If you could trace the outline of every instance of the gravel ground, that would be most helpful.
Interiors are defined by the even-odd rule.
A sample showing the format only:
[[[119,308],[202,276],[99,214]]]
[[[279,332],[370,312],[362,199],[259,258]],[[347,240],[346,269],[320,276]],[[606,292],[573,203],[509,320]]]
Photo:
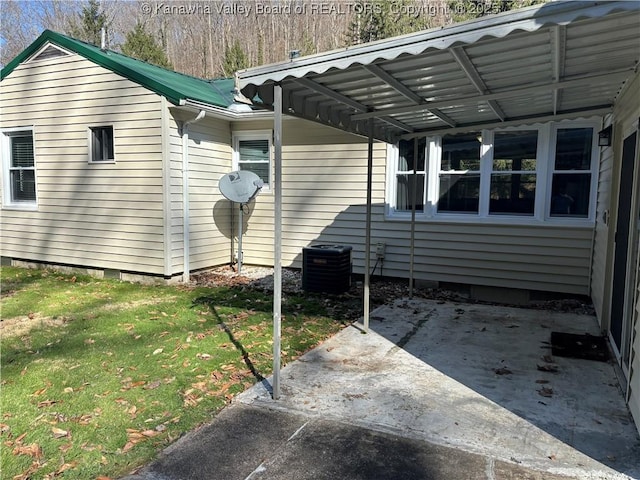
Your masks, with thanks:
[[[344,318],[356,320],[362,316],[363,283],[361,279],[353,282],[349,291],[342,294],[324,294],[304,293],[302,286],[301,271],[294,269],[282,268],[282,289],[284,302],[287,295],[312,295],[321,296],[329,308],[329,312]],[[195,273],[192,277],[192,285],[216,287],[224,286],[254,289],[268,293],[273,291],[273,268],[244,265],[240,275],[229,265]],[[408,296],[408,287],[407,280],[372,277],[370,287],[370,300],[372,309],[385,304],[391,304],[394,300]],[[526,308],[594,315],[595,311],[591,302],[576,298],[565,298],[552,300],[531,302]],[[465,293],[439,288],[414,288],[414,297],[425,298],[446,302],[486,304],[491,303],[473,300]],[[506,306],[523,307],[522,305],[510,305],[506,303],[501,305]]]

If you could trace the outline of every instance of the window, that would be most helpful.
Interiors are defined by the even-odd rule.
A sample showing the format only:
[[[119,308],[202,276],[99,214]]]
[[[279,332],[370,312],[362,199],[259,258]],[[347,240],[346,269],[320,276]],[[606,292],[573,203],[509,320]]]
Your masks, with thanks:
[[[114,151],[114,137],[113,126],[98,126],[94,127],[90,127],[90,162],[115,162]]]
[[[33,133],[31,129],[13,129],[4,131],[2,137],[3,166],[5,182],[4,187],[4,204],[11,206],[35,206],[37,201],[36,190],[36,178]]]
[[[260,132],[253,132],[239,133],[234,135],[234,168],[238,170],[244,170],[251,171],[260,177],[264,183],[264,189],[268,189],[270,181],[271,163],[271,131],[262,131]]]
[[[536,164],[538,136],[537,130],[498,132],[494,133],[492,169],[490,184],[489,214],[534,215],[536,184]]]
[[[460,213],[477,213],[479,206],[480,178],[480,150],[482,139],[480,133],[471,133],[469,134],[447,135],[443,137],[442,142],[439,177],[439,195],[437,208],[439,212]]]
[[[426,139],[423,138],[418,140],[418,154],[416,163],[414,166],[414,140],[408,141],[403,140],[399,142],[398,151],[398,166],[396,174],[396,209],[399,211],[411,211],[413,207],[413,201],[415,201],[417,211],[424,210],[425,184],[425,157]],[[415,192],[413,192],[414,188],[413,178],[414,168],[416,175]]]
[[[597,173],[597,149],[594,145],[594,136],[599,125],[596,121],[566,121],[526,127],[516,127],[451,134],[418,139],[418,156],[415,167],[417,179],[415,193],[413,189],[413,140],[401,140],[394,149],[389,149],[395,156],[389,175],[389,214],[406,218],[415,197],[418,218],[434,218],[449,221],[457,219],[468,221],[475,218],[484,221],[526,222],[539,221],[559,222],[593,220],[593,199]]]
[[[586,218],[589,214],[589,208],[591,193],[593,128],[563,128],[557,130],[556,138],[554,167],[552,177],[552,193],[550,211],[550,217],[577,217]]]

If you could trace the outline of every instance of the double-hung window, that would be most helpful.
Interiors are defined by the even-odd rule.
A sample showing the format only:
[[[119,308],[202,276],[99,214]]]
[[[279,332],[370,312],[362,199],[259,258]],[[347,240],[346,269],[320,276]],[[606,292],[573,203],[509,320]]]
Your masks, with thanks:
[[[489,214],[526,215],[534,216],[537,172],[537,156],[538,134],[537,130],[518,130],[494,132],[490,186]]]
[[[400,140],[398,147],[398,162],[396,174],[396,210],[401,211],[412,211],[414,201],[418,212],[424,210],[425,186],[425,154],[426,140],[423,138],[418,141],[416,157],[414,141]]]
[[[519,222],[564,221],[578,222],[593,219],[594,192],[597,173],[597,149],[593,141],[598,124],[589,121],[564,121],[525,127],[475,131],[422,138],[418,142],[418,156],[414,166],[414,140],[401,140],[391,152],[395,152],[395,169],[390,172],[389,213],[391,217],[410,210],[414,199],[419,218],[473,221]],[[417,179],[415,191],[413,185],[414,168]]]
[[[256,174],[264,183],[263,190],[268,190],[270,183],[271,166],[272,136],[271,131],[252,131],[250,132],[242,132],[234,134],[233,138],[234,150],[234,169],[250,171]]]
[[[550,211],[550,217],[574,217],[587,218],[589,214],[589,209],[591,193],[592,175],[593,128],[558,128],[556,132],[555,145],[555,154],[552,177]]]
[[[446,135],[442,138],[441,157],[439,171],[439,191],[437,207],[437,212],[458,213],[478,213],[480,194],[480,155],[482,139],[480,133]]]
[[[36,171],[34,150],[33,129],[28,127],[23,129],[9,129],[2,132],[2,148],[4,183],[4,206],[27,207],[33,207],[37,206],[36,181]]]

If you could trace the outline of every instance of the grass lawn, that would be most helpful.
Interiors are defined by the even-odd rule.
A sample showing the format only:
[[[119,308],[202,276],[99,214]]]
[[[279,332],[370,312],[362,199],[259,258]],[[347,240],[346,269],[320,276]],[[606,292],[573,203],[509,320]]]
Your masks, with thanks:
[[[188,288],[177,286],[149,286],[81,276],[64,275],[51,271],[3,267],[1,273],[1,348],[0,405],[1,477],[7,479],[82,479],[117,478],[152,460],[159,450],[202,423],[206,422],[238,393],[270,374],[272,363],[272,296],[246,287]],[[284,298],[282,330],[283,365],[294,359],[343,327],[347,322],[329,318],[322,297],[310,295]]]

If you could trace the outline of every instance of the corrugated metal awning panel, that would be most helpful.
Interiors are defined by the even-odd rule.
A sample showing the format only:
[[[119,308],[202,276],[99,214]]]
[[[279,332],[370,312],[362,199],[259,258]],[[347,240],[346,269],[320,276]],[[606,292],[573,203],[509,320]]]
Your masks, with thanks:
[[[373,118],[376,138],[392,142],[402,135],[409,136],[451,129],[477,128],[483,124],[494,126],[527,119],[589,115],[611,107],[624,82],[633,75],[640,58],[640,2],[555,2],[486,18],[480,20],[299,59],[289,62],[239,72],[239,84],[244,94],[267,107],[271,106],[274,82],[281,82],[285,112],[356,133],[366,134],[368,118]]]

